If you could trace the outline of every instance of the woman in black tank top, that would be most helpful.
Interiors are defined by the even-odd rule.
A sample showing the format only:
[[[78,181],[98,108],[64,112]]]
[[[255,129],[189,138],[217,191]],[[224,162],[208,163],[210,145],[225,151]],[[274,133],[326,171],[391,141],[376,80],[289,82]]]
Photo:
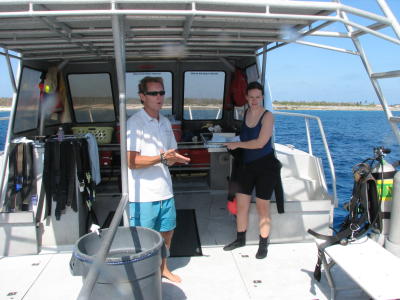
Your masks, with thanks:
[[[223,248],[226,252],[245,245],[245,239],[248,223],[248,217],[253,188],[256,192],[256,207],[258,212],[260,233],[259,240],[259,246],[256,258],[261,259],[266,257],[268,252],[269,237],[271,220],[270,213],[270,200],[272,193],[280,178],[280,163],[275,157],[271,144],[271,140],[273,125],[273,117],[271,112],[265,110],[263,106],[263,100],[264,90],[262,85],[257,82],[253,82],[248,85],[246,96],[249,108],[246,112],[241,132],[241,141],[225,144],[230,151],[238,148],[242,148],[244,153],[244,161],[238,175],[238,192],[236,193],[237,205],[237,239]]]

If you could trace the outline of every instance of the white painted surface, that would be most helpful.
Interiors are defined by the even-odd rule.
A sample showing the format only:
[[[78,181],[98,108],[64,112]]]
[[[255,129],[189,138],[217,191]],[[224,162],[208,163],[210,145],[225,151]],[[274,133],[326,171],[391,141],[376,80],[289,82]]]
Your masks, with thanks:
[[[363,238],[343,246],[339,244],[328,247],[325,251],[337,264],[374,299],[400,299],[400,259],[382,247],[374,241],[368,238]]]

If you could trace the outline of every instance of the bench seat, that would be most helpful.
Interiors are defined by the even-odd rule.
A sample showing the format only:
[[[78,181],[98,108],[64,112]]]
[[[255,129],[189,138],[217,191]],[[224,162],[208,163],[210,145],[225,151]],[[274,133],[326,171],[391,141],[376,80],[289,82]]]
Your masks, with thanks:
[[[352,242],[345,246],[338,244],[326,247],[324,250],[323,245],[325,241],[317,239],[316,242],[319,249],[322,249],[322,260],[328,282],[331,288],[331,299],[334,299],[336,290],[335,283],[329,269],[335,264],[345,271],[360,287],[374,299],[400,299],[400,258],[394,255],[368,237],[363,237]],[[325,254],[328,255],[331,261],[328,264]]]

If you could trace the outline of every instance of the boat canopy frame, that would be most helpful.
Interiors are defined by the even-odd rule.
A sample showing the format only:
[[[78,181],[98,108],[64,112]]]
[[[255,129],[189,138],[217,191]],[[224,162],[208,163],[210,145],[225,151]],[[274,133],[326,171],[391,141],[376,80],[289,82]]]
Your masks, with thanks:
[[[377,80],[400,76],[400,71],[394,70],[378,73],[373,73],[358,38],[363,35],[370,34],[400,46],[400,26],[385,0],[376,0],[383,13],[380,15],[342,4],[339,0],[328,2],[317,1],[235,0],[86,0],[84,4],[79,0],[1,0],[0,5],[0,47],[6,50],[0,53],[10,59],[9,51],[20,53],[22,62],[38,60],[61,66],[66,63],[98,61],[115,61],[119,92],[119,106],[121,133],[126,131],[126,100],[125,66],[131,60],[177,59],[198,60],[213,57],[228,61],[263,55],[263,71],[262,78],[265,79],[266,53],[291,43],[297,43],[360,56],[397,139],[400,145],[400,135],[398,125],[400,118],[393,117]],[[88,299],[99,272],[98,266],[104,261],[128,200],[127,187],[126,137],[121,134],[121,157],[122,197],[110,227],[110,232],[101,247],[94,263],[90,270],[78,299]],[[302,41],[304,36],[327,36],[349,38],[353,41],[356,51]],[[347,33],[320,31],[334,22],[342,23],[347,29]],[[366,26],[350,20],[348,14],[365,18],[374,22]],[[390,26],[397,37],[389,36],[378,31]],[[287,28],[296,33],[296,38],[285,37],[284,32]],[[12,115],[15,111],[16,93],[14,93]],[[6,145],[6,157],[10,136],[8,131]],[[8,64],[9,71],[12,64]]]
[[[232,0],[90,0],[84,2],[76,0],[1,0],[0,5],[0,46],[4,49],[0,53],[6,57],[11,78],[12,70],[9,57],[19,57],[8,53],[12,51],[20,54],[20,59],[26,62],[39,60],[58,65],[60,69],[67,63],[95,61],[118,61],[113,25],[117,15],[121,27],[118,31],[123,38],[122,49],[124,56],[124,63],[134,60],[157,60],[161,59],[196,60],[206,59],[212,57],[226,62],[261,55],[266,62],[265,54],[280,47],[293,43],[356,55],[360,57],[398,142],[400,145],[399,117],[393,116],[378,81],[387,78],[400,77],[400,70],[389,70],[385,72],[374,73],[359,40],[362,35],[370,34],[400,46],[400,27],[399,23],[385,0],[376,0],[383,14],[378,14],[342,4],[340,0],[324,1]],[[307,36],[335,37],[351,39],[357,51],[301,40]],[[335,22],[342,23],[348,32],[332,32],[321,30]],[[366,26],[350,20],[349,15],[364,18],[372,23]],[[387,27],[392,28],[395,37],[385,34],[379,31]],[[265,82],[265,62],[261,79]],[[12,79],[14,92],[17,86],[16,81]],[[293,33],[286,36],[288,30]]]
[[[22,54],[24,60],[43,60],[59,62],[66,60],[113,60],[115,56],[113,41],[112,16],[119,16],[124,19],[121,31],[125,38],[126,59],[150,59],[163,58],[173,55],[172,50],[181,50],[177,52],[186,58],[223,57],[237,58],[251,56],[266,45],[268,51],[289,43],[309,45],[335,50],[335,47],[300,41],[303,36],[328,36],[354,38],[366,34],[371,34],[400,45],[400,40],[377,31],[385,27],[396,25],[395,19],[358,9],[338,2],[255,0],[251,1],[199,0],[176,0],[172,1],[138,0],[92,0],[83,2],[76,0],[23,0],[17,1],[1,0],[0,8],[0,46]],[[350,33],[328,32],[319,30],[335,22],[339,22],[357,29]],[[349,13],[375,22],[366,27],[345,17]],[[299,34],[295,40],[285,37],[284,31],[288,28]],[[336,50],[356,54],[354,51],[338,48]]]

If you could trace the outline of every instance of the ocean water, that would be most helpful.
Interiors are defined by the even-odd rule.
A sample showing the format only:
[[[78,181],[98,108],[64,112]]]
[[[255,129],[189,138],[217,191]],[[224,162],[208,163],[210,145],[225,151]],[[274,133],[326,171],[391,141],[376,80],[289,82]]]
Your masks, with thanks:
[[[392,131],[383,111],[324,111],[307,110],[291,112],[302,113],[317,116],[321,119],[327,141],[335,169],[337,193],[339,208],[335,210],[334,226],[336,229],[340,225],[347,213],[343,208],[343,204],[349,201],[352,193],[353,180],[352,167],[366,159],[374,156],[373,148],[382,146],[391,149],[391,153],[384,158],[389,162],[394,162],[400,160],[400,148],[397,144],[395,137]],[[303,119],[277,115],[275,117],[275,142],[283,144],[293,144],[297,149],[308,151],[307,141],[305,135],[305,123]],[[310,129],[312,141],[313,154],[322,158],[325,174],[328,184],[328,188],[332,193],[332,184],[330,172],[318,126],[316,121],[310,121]],[[395,115],[399,113],[394,112]]]
[[[337,193],[340,207],[335,212],[335,227],[340,224],[346,214],[342,207],[350,198],[353,184],[352,173],[352,167],[366,159],[373,156],[373,148],[380,146],[391,149],[391,153],[386,158],[387,161],[392,162],[400,160],[400,148],[397,144],[393,133],[382,111],[327,111],[306,110],[302,111],[292,111],[292,112],[308,114],[317,116],[321,119],[334,164],[337,183]],[[307,140],[305,134],[305,124],[304,119],[277,115],[275,117],[275,142],[283,144],[290,144],[301,150],[308,151]],[[331,178],[325,153],[318,127],[317,122],[311,120],[310,127],[312,141],[313,153],[322,158],[329,189],[332,191]],[[0,120],[0,150],[3,150],[7,129],[8,121]],[[9,112],[0,112],[0,117],[9,116]]]

